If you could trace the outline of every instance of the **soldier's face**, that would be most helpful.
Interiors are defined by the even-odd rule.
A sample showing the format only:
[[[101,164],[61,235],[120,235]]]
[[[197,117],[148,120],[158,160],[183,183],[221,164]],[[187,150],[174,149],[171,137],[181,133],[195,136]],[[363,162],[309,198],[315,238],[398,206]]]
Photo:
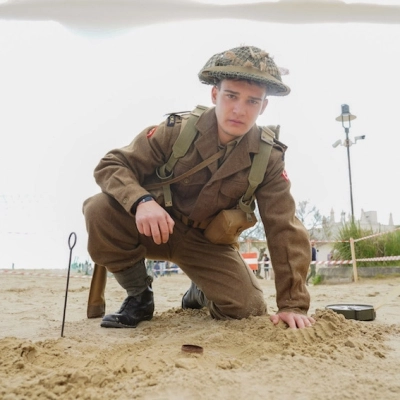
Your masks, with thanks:
[[[256,122],[258,116],[262,114],[267,106],[268,100],[265,98],[266,94],[266,89],[255,84],[251,84],[246,81],[223,80],[218,87],[214,86],[212,89],[212,101],[216,108],[216,113],[218,124],[218,133],[221,143],[225,144],[237,138],[245,135],[252,127]]]

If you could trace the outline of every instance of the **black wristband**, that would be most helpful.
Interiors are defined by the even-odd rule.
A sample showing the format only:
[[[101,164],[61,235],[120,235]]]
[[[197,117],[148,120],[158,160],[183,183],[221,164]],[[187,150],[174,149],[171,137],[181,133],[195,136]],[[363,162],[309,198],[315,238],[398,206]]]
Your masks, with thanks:
[[[143,203],[154,200],[155,199],[151,196],[147,195],[148,196],[145,196],[139,199],[139,202],[138,200],[137,205]]]
[[[154,200],[154,198],[150,195],[147,195],[140,197],[134,204],[131,209],[131,211],[134,215],[136,212],[137,206],[142,203]]]

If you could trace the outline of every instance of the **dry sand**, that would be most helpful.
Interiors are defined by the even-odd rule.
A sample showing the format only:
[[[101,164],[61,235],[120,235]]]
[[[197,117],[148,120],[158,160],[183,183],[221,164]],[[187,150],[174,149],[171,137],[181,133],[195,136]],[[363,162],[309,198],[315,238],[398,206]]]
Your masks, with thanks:
[[[400,399],[400,299],[397,295],[377,310],[377,320],[368,322],[349,320],[324,308],[333,303],[379,304],[385,296],[400,286],[400,278],[380,280],[367,280],[349,284],[309,286],[312,298],[311,313],[318,319],[314,327],[301,330],[291,330],[282,325],[274,327],[266,316],[237,321],[215,321],[204,311],[184,311],[180,309],[180,299],[190,283],[185,274],[159,278],[154,281],[156,312],[152,321],[142,322],[137,329],[105,329],[99,327],[99,319],[86,319],[86,304],[90,279],[71,274],[64,332],[61,339],[61,331],[67,271],[32,271],[28,274],[17,271],[0,271],[0,300],[3,312],[0,328],[0,400],[28,399],[211,399],[215,400],[226,399]],[[107,312],[116,311],[125,296],[118,284],[111,277],[106,290]],[[270,314],[276,311],[274,282],[261,280]],[[194,344],[204,347],[204,354],[188,354],[181,351],[182,344]]]

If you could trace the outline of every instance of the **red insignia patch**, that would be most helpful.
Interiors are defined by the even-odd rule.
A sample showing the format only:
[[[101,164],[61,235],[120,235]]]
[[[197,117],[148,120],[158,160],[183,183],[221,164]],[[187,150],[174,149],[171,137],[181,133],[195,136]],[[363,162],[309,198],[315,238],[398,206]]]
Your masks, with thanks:
[[[155,127],[153,128],[148,132],[146,136],[148,137],[146,138],[149,138],[153,135],[157,128],[158,127]]]
[[[289,178],[287,174],[286,170],[284,170],[281,175],[286,181],[289,181]]]

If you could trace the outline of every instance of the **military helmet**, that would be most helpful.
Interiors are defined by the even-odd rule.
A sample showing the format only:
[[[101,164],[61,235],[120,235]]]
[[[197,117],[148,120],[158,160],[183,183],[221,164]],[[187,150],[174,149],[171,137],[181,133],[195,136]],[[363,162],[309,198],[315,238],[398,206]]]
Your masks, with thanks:
[[[267,86],[267,95],[283,96],[289,94],[290,88],[282,82],[281,75],[277,66],[268,53],[256,47],[250,46],[241,46],[213,55],[201,70],[198,75],[201,83],[215,85],[221,80],[226,79],[243,79],[258,82]]]

